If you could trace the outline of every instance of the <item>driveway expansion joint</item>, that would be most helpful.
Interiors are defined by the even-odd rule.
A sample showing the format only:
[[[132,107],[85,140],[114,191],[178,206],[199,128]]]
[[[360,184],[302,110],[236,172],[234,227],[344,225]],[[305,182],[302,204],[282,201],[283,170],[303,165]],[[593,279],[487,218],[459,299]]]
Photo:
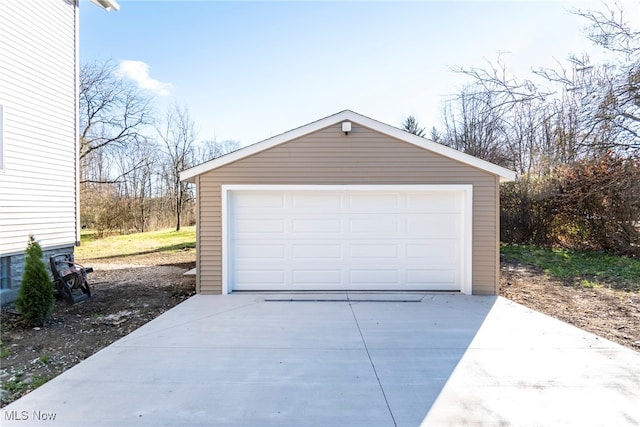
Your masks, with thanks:
[[[380,378],[377,371],[368,348],[355,312],[353,311],[353,307],[351,303],[349,303],[349,306],[360,335],[363,345],[372,368],[379,386],[384,399],[385,403],[390,415],[393,422],[394,427],[397,427],[397,423],[392,411],[387,397],[384,389],[381,383]]]

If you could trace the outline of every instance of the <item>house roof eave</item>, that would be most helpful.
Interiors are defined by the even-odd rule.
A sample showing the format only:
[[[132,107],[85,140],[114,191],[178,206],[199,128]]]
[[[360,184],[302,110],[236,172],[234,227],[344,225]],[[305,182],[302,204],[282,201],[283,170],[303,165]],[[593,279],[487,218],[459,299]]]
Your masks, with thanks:
[[[90,1],[105,10],[108,11],[114,10],[115,11],[119,11],[120,7],[120,6],[116,0],[92,0]]]

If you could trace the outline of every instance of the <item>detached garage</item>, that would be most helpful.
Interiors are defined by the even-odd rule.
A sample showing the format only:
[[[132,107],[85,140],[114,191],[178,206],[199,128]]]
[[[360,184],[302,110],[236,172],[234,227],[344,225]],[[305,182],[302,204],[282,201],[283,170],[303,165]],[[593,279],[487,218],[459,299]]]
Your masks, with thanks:
[[[496,294],[499,276],[499,183],[514,179],[514,173],[508,170],[350,111],[344,111],[184,171],[181,178],[197,185],[197,289],[199,293],[216,294],[237,291],[311,291],[334,290],[392,291],[457,291],[468,294]]]

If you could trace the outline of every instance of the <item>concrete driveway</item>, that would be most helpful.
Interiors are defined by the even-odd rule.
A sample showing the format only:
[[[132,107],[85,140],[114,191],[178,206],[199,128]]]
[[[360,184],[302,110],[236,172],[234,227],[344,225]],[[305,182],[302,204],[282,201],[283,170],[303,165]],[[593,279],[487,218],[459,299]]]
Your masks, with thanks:
[[[194,425],[229,426],[458,426],[467,425],[534,426],[609,426],[640,425],[640,354],[499,297],[421,294],[333,294],[236,294],[220,296],[195,296],[4,409],[0,412],[2,426],[171,426]]]

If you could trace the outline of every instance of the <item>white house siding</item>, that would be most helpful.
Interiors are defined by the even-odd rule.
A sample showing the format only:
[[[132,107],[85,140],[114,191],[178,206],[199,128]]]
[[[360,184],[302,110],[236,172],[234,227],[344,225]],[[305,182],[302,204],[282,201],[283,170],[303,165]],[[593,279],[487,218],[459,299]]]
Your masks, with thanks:
[[[76,127],[77,67],[76,20],[77,8],[74,0],[1,0],[0,5],[0,103],[3,107],[3,163],[0,167],[0,258],[12,257],[19,259],[25,248],[29,234],[33,234],[45,250],[73,247],[77,239]],[[12,277],[20,271],[14,267]]]

